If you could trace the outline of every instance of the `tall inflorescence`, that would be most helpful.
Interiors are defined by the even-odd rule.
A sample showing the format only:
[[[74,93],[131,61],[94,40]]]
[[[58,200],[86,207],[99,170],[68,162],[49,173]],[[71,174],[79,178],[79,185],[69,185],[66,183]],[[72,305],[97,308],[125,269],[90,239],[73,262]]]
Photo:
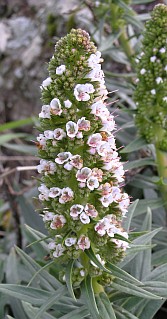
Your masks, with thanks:
[[[69,261],[74,260],[73,277],[73,286],[79,285],[86,275],[97,277],[99,282],[109,282],[108,276],[87,256],[90,251],[103,266],[108,261],[115,263],[119,261],[123,256],[128,245],[128,235],[121,226],[122,219],[126,214],[129,203],[129,196],[122,191],[120,184],[124,181],[124,170],[119,158],[113,133],[116,128],[114,117],[108,110],[105,102],[108,92],[105,85],[104,74],[101,68],[101,54],[90,40],[88,33],[80,29],[72,30],[67,36],[58,41],[55,47],[55,52],[49,63],[49,76],[41,85],[43,105],[39,116],[41,132],[37,138],[37,145],[41,159],[37,171],[42,174],[39,190],[39,199],[43,204],[43,220],[52,239],[49,244],[50,253],[53,258],[65,268]]]
[[[146,139],[148,143],[154,143],[161,151],[167,151],[167,5],[160,4],[155,6],[150,20],[146,24],[143,40],[142,51],[140,55],[136,60],[137,64],[137,70],[138,76],[135,97],[137,108],[136,123],[142,136]]]

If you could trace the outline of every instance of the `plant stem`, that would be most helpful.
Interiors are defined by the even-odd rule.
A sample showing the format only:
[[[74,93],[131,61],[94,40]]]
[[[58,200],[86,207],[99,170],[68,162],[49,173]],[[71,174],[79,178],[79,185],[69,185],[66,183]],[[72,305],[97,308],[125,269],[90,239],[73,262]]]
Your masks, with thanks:
[[[157,147],[156,146],[156,151],[157,165],[158,173],[161,180],[160,190],[162,195],[163,201],[164,199],[164,205],[167,212],[167,183],[163,180],[167,179],[167,152],[165,152],[161,150]]]
[[[119,37],[119,40],[122,47],[126,55],[131,63],[133,64],[133,60],[132,57],[134,56],[134,52],[129,42],[126,30],[126,28],[124,25],[122,28],[122,31]]]
[[[103,286],[98,283],[97,281],[97,277],[95,277],[92,279],[92,283],[93,289],[95,294],[101,294],[99,293],[104,292],[104,290]]]

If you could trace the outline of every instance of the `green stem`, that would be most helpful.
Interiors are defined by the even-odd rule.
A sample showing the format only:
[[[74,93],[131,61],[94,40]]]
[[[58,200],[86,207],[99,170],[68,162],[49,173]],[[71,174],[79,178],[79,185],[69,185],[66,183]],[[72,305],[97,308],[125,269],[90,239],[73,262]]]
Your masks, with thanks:
[[[156,146],[156,151],[157,165],[158,173],[161,180],[160,190],[162,195],[163,201],[164,199],[164,205],[167,212],[167,183],[163,180],[167,179],[167,152],[165,152],[161,150],[157,147]]]
[[[125,53],[129,60],[132,64],[133,66],[133,60],[134,52],[131,46],[127,35],[126,29],[125,25],[123,28],[122,26],[122,31],[119,37],[119,41]]]
[[[99,293],[104,292],[104,290],[103,286],[98,283],[97,281],[97,277],[95,277],[92,279],[92,283],[93,289],[95,294],[101,294]]]

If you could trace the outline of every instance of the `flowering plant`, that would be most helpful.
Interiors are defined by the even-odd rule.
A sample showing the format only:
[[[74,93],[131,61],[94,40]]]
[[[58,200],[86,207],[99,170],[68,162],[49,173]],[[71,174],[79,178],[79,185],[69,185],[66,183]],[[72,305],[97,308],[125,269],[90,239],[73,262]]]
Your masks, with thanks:
[[[136,123],[140,133],[147,141],[149,143],[153,143],[155,146],[158,171],[160,177],[162,181],[160,183],[160,189],[166,205],[166,196],[167,186],[163,180],[167,178],[167,153],[166,155],[167,147],[167,95],[166,91],[167,85],[167,43],[166,39],[167,21],[167,5],[160,4],[155,6],[149,21],[147,21],[145,31],[143,35],[143,43],[141,55],[136,59],[137,65],[137,72],[138,76],[137,81],[137,86],[135,92],[135,99],[137,107],[136,119]]]
[[[72,276],[72,283],[74,287],[78,287],[85,277],[89,274],[94,280],[103,285],[110,283],[112,277],[104,271],[106,262],[116,263],[121,260],[128,246],[128,235],[122,227],[121,223],[129,205],[129,196],[121,190],[121,185],[124,180],[124,170],[117,151],[114,134],[116,128],[114,117],[107,108],[106,101],[108,92],[105,85],[104,74],[101,68],[101,54],[90,40],[89,35],[84,31],[80,29],[72,31],[55,45],[55,52],[49,63],[49,76],[41,85],[43,105],[39,115],[41,132],[37,138],[37,144],[41,160],[37,168],[39,173],[42,173],[41,184],[39,188],[39,199],[43,204],[44,208],[42,214],[45,224],[52,239],[49,244],[51,256],[64,267],[60,279],[65,280],[65,270],[69,262],[73,261]]]

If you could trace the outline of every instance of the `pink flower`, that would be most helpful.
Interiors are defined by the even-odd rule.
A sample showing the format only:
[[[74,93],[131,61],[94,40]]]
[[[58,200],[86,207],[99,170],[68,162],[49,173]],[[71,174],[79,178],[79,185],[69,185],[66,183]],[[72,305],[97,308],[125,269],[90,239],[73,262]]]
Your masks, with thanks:
[[[80,215],[80,219],[83,224],[89,224],[90,223],[90,219],[88,215],[83,211]]]
[[[66,123],[66,128],[67,136],[70,136],[68,137],[73,138],[77,135],[78,131],[78,124],[74,123],[76,122],[70,121]]]
[[[84,208],[85,207],[79,204],[74,204],[76,205],[71,206],[70,211],[70,216],[74,219],[78,219],[78,217],[82,212]]]
[[[97,178],[99,182],[102,182],[103,172],[102,170],[97,168],[93,168],[92,171],[92,176],[96,177]]]
[[[112,194],[108,194],[108,195],[101,197],[100,200],[102,204],[104,207],[108,207],[113,201],[113,199]]]
[[[102,195],[105,196],[111,194],[112,187],[111,187],[110,183],[106,182],[105,184],[101,184],[99,188],[99,190],[100,190]]]
[[[57,187],[52,187],[51,189],[50,187],[49,196],[49,197],[54,198],[55,198],[61,195],[61,189]]]
[[[67,247],[71,247],[71,246],[75,245],[75,244],[77,240],[78,239],[74,237],[70,237],[65,239],[65,244]]]
[[[87,83],[85,84],[77,84],[74,89],[74,94],[75,98],[79,101],[88,101],[90,98],[90,93],[93,93],[95,90],[92,84]]]
[[[91,169],[87,167],[83,167],[82,169],[77,172],[76,177],[78,181],[82,182],[86,182],[86,181],[89,177],[91,175],[92,171]]]
[[[88,139],[87,144],[91,147],[96,148],[102,140],[102,137],[100,133],[96,133],[91,135],[90,135]]]
[[[59,201],[62,205],[63,204],[72,200],[74,196],[74,194],[72,190],[68,187],[64,188],[62,190],[61,198],[60,196]]]
[[[54,213],[48,211],[44,211],[43,221],[45,222],[50,221],[52,221],[55,215]]]
[[[53,137],[57,140],[62,140],[66,135],[65,131],[63,129],[59,128],[58,128],[54,130],[53,133]]]
[[[39,194],[39,198],[41,201],[48,200],[49,200],[49,189],[44,185],[46,184],[41,184],[40,188],[39,186],[38,189],[41,194]]]
[[[70,164],[74,167],[78,169],[81,169],[83,166],[83,160],[80,155],[73,155],[70,159]]]
[[[59,229],[63,227],[65,225],[66,221],[65,217],[62,215],[60,215],[56,214],[53,219],[50,225],[50,228],[53,229]]]
[[[40,163],[41,164],[37,165],[37,169],[38,173],[40,173],[44,172],[45,175],[52,174],[54,174],[55,170],[56,172],[56,167],[55,163],[51,162],[53,161],[49,161],[42,159],[41,158]]]
[[[89,216],[93,218],[96,218],[98,215],[98,213],[94,206],[88,203],[87,203],[84,210],[85,210],[85,213]]]
[[[70,152],[63,152],[58,154],[56,159],[55,160],[56,163],[59,164],[63,164],[67,162],[67,161],[71,159],[72,155]]]
[[[50,104],[50,108],[51,108],[50,110],[51,114],[55,115],[59,115],[60,116],[62,112],[60,101],[58,98],[54,98],[54,100],[53,98]]]
[[[54,252],[53,253],[53,257],[57,258],[63,255],[63,253],[65,250],[65,249],[61,244],[57,244],[55,248],[56,248]]]
[[[82,117],[82,118],[78,120],[77,125],[78,123],[78,130],[89,131],[90,129],[90,121],[89,120],[85,120],[85,117]]]
[[[50,105],[43,105],[42,108],[41,112],[39,113],[39,117],[42,118],[46,118],[50,119]]]
[[[53,139],[54,132],[50,130],[46,130],[45,132],[44,130],[44,135],[46,139]]]
[[[90,247],[90,241],[88,237],[84,235],[81,235],[77,243],[79,250],[80,248],[83,252],[85,249],[89,249]]]
[[[99,182],[97,178],[98,177],[90,176],[87,181],[87,187],[91,190],[93,190],[99,187]]]

